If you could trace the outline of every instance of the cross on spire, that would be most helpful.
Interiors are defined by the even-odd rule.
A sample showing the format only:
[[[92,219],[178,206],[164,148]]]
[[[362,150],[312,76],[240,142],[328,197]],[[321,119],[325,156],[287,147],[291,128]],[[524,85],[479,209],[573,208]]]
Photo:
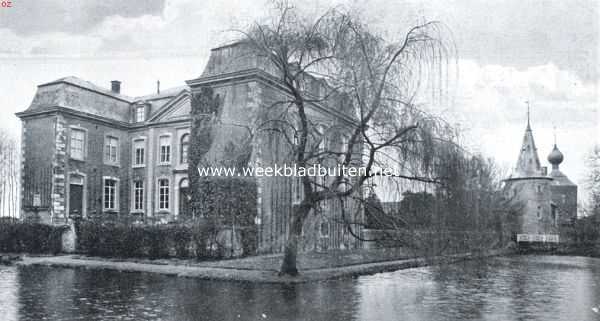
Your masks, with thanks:
[[[527,105],[527,126],[530,127],[530,103],[529,101],[525,101],[525,102]]]

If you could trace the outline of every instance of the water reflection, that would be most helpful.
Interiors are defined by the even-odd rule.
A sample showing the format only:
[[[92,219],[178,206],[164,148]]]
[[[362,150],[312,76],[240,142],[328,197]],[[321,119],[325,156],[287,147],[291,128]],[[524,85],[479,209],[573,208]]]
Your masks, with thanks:
[[[438,267],[413,269],[362,277],[355,279],[296,285],[271,285],[243,283],[214,282],[136,273],[41,267],[0,268],[0,315],[2,320],[140,320],[406,320],[599,320],[600,315],[591,309],[600,306],[600,260],[574,257],[528,256],[520,257],[497,258],[479,262],[473,261]]]
[[[361,296],[360,319],[395,320],[390,315],[402,316],[402,320],[600,320],[600,315],[591,310],[600,303],[600,260],[584,258],[540,256],[497,258],[481,262],[468,262],[433,268],[407,270],[360,278],[359,284]]]

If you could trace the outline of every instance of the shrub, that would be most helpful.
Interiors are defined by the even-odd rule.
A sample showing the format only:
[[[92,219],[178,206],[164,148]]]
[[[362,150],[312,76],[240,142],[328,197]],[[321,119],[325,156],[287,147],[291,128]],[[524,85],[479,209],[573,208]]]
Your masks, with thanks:
[[[47,253],[55,254],[60,252],[62,248],[62,234],[69,227],[65,226],[55,226],[38,223],[26,222],[10,222],[2,221],[0,224],[0,252],[21,252],[38,254]]]
[[[172,227],[169,234],[172,235],[174,245],[175,253],[178,258],[187,258],[191,256],[190,249],[190,245],[192,242],[193,233],[191,228],[187,226],[178,225]]]
[[[211,246],[210,240],[214,238],[217,229],[213,227],[204,220],[199,220],[192,223],[165,225],[135,225],[111,222],[91,221],[85,221],[77,224],[77,247],[80,252],[94,256],[111,257],[144,257],[153,259],[166,258],[174,256],[181,258],[195,257],[198,259],[217,258],[220,252],[218,247]]]
[[[145,240],[149,247],[148,256],[152,259],[164,258],[169,257],[169,240],[168,233],[169,229],[167,227],[158,225],[154,225],[152,226],[145,226]]]
[[[257,230],[256,226],[252,226],[241,229],[241,237],[243,252],[244,256],[256,255],[257,253],[258,230]]]

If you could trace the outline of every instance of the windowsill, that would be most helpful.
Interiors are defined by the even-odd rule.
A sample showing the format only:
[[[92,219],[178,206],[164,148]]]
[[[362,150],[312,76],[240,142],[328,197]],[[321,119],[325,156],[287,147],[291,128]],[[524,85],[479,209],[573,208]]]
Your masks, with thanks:
[[[175,166],[176,171],[177,170],[187,170],[189,167],[188,163],[181,163]]]
[[[119,213],[118,210],[114,209],[103,209],[103,213],[108,214],[117,214]]]
[[[86,160],[82,158],[72,157],[72,156],[68,158],[71,160],[73,160],[83,162]]]
[[[170,214],[171,212],[170,210],[166,209],[163,209],[159,210],[155,213],[160,214]]]
[[[158,163],[158,166],[170,166],[171,164],[169,161],[168,163],[166,162],[162,163]]]
[[[137,215],[144,215],[144,210],[134,210],[130,211],[130,214]]]
[[[137,165],[132,165],[132,168],[144,168],[147,166],[144,164],[135,164]]]
[[[103,164],[108,166],[119,167],[120,167],[120,164],[118,163],[108,162],[104,162]]]

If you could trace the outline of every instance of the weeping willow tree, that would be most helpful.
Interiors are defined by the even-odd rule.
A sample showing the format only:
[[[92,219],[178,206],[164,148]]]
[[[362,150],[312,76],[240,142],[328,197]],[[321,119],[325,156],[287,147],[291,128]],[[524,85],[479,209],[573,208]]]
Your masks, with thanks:
[[[297,255],[303,224],[309,215],[325,201],[363,198],[364,189],[374,177],[385,176],[392,179],[433,184],[438,182],[434,169],[437,141],[451,139],[452,133],[444,122],[420,109],[416,99],[426,97],[427,101],[441,102],[450,74],[450,59],[455,55],[452,43],[441,23],[427,22],[413,26],[397,40],[387,38],[371,30],[359,16],[339,8],[328,10],[319,17],[306,16],[286,3],[280,3],[267,22],[257,23],[248,29],[241,31],[245,42],[251,47],[254,54],[267,61],[272,74],[284,88],[286,96],[268,107],[281,106],[257,127],[262,130],[271,130],[283,136],[290,147],[290,161],[299,167],[308,167],[315,163],[363,168],[362,175],[356,177],[340,174],[328,178],[301,176],[298,183],[301,190],[301,199],[291,214],[280,273],[290,275],[297,275]],[[312,112],[318,105],[328,105],[338,116],[347,120],[342,129],[332,126],[323,128]],[[362,237],[351,228],[360,222],[348,215],[344,221],[351,233],[358,238]],[[338,144],[323,143],[333,135]]]

